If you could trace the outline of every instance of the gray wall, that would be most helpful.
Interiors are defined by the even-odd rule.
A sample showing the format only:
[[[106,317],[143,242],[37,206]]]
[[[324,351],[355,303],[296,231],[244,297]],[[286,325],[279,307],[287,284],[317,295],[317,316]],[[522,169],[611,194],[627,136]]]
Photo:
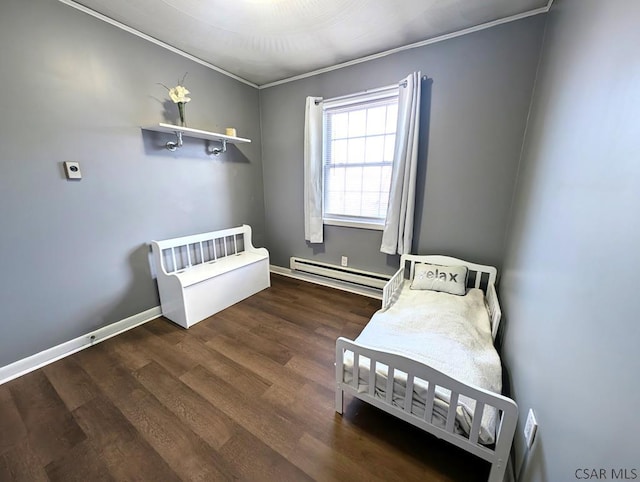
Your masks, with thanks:
[[[151,240],[195,233],[246,223],[253,226],[257,246],[265,243],[258,91],[53,0],[1,0],[0,5],[0,251],[0,367],[160,304],[151,278],[146,244]],[[204,141],[188,140],[183,150],[173,153],[161,148],[167,137],[141,131],[140,126],[178,118],[174,104],[163,104],[169,95],[158,83],[174,86],[185,72],[193,100],[187,106],[188,125],[213,130],[231,126],[253,141],[217,158],[206,155]],[[65,180],[61,163],[66,160],[80,161],[84,179],[78,183]]]
[[[457,255],[478,262],[501,265],[508,216],[546,16],[541,15],[439,43],[394,54],[375,60],[260,91],[267,240],[273,264],[287,266],[292,255],[338,263],[341,255],[348,255],[351,266],[381,272],[393,272],[398,265],[398,258],[379,253],[382,232],[340,227],[325,226],[325,244],[309,245],[304,240],[303,207],[303,133],[305,96],[315,95],[327,98],[392,84],[413,71],[420,70],[432,80],[426,84],[423,106],[423,126],[418,183],[414,252]]]
[[[576,481],[576,469],[605,469],[606,480],[614,479],[611,470],[627,469],[628,478],[640,478],[640,446],[636,413],[640,403],[640,356],[639,297],[635,283],[640,265],[640,217],[640,150],[639,146],[640,108],[640,3],[628,1],[562,0],[554,2],[549,18],[542,59],[527,136],[500,291],[506,323],[503,357],[511,371],[513,391],[521,410],[521,424],[531,406],[536,412],[540,426],[537,440],[523,468],[523,481]],[[523,461],[522,436],[519,429],[517,462]]]

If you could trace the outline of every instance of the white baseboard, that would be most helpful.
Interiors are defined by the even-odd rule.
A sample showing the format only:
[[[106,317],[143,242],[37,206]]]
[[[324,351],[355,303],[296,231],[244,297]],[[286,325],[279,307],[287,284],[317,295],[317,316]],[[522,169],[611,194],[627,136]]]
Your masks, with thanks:
[[[361,295],[376,299],[382,299],[382,291],[371,288],[356,285],[346,282],[338,280],[333,280],[312,274],[304,273],[292,270],[291,269],[273,265],[270,265],[270,272],[281,275],[333,288]]]
[[[104,327],[43,351],[0,368],[0,385],[51,363],[131,329],[148,322],[161,316],[161,307],[155,307]]]

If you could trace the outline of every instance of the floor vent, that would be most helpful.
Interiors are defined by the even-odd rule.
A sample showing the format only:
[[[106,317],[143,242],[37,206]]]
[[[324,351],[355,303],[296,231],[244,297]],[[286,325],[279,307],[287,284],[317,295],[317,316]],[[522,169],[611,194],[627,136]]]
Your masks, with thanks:
[[[330,280],[339,281],[377,290],[381,290],[391,277],[386,275],[349,268],[305,259],[296,257],[290,257],[290,268],[292,272],[300,272],[310,274]]]

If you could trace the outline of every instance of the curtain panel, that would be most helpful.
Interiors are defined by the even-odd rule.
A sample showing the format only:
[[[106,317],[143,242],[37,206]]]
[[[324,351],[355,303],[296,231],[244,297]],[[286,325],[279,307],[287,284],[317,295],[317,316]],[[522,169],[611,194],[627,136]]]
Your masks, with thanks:
[[[401,86],[399,94],[398,107],[398,114],[394,158],[390,192],[386,218],[380,251],[389,254],[403,254],[411,252],[413,236],[419,134],[421,87],[421,72],[414,72],[400,82]]]
[[[323,243],[323,229],[322,208],[323,198],[322,169],[323,161],[322,157],[323,135],[323,107],[322,98],[314,97],[307,97],[305,111],[304,144],[304,209],[305,239],[311,243]]]

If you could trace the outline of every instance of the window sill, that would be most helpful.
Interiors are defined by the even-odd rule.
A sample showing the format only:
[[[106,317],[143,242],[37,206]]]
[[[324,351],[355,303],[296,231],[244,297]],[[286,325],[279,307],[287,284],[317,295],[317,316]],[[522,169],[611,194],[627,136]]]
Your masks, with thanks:
[[[384,229],[384,224],[364,221],[353,220],[331,219],[323,219],[323,224],[328,225],[346,227],[364,229],[383,231]]]

